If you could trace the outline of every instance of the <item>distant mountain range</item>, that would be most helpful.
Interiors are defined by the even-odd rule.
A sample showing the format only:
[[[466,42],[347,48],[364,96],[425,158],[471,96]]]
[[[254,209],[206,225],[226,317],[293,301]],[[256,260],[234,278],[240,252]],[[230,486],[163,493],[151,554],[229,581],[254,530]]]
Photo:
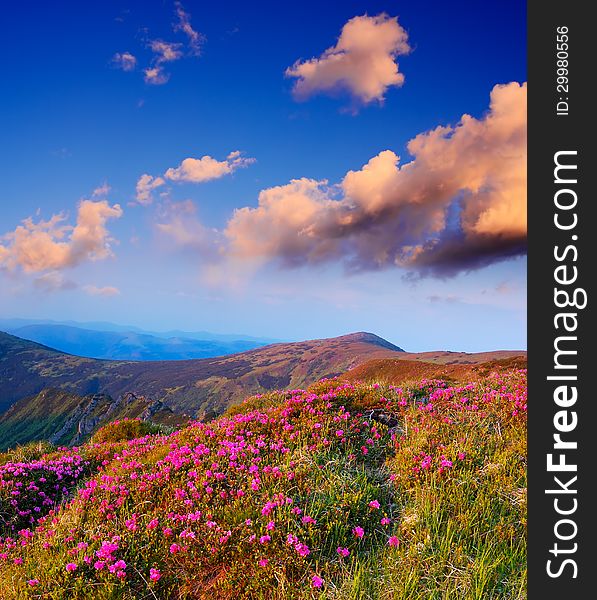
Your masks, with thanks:
[[[213,357],[237,353],[266,345],[276,340],[239,335],[224,335],[207,332],[187,332],[179,331],[157,332],[146,332],[134,327],[124,327],[109,323],[90,323],[82,324],[67,322],[62,323],[29,321],[21,319],[0,319],[0,330],[25,339],[36,342],[67,353],[90,358],[121,360],[180,360]]]

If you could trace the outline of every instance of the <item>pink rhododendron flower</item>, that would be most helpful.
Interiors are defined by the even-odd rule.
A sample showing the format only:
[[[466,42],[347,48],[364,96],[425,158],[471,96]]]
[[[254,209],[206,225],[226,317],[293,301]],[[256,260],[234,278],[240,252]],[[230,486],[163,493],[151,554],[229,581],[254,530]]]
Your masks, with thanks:
[[[310,554],[310,550],[308,546],[305,544],[299,542],[299,543],[295,544],[295,549],[298,553],[300,556],[305,557]]]

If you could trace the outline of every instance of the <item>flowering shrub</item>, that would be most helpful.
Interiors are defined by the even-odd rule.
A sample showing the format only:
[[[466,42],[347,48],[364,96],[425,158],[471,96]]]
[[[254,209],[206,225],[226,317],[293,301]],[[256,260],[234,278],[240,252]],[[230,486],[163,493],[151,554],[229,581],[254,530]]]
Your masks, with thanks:
[[[35,597],[86,598],[91,585],[97,598],[310,598],[344,589],[347,593],[392,598],[408,597],[403,576],[421,571],[419,593],[430,583],[425,572],[435,573],[422,557],[436,556],[438,589],[452,583],[449,564],[462,564],[474,580],[471,553],[484,551],[478,544],[495,543],[486,531],[494,526],[505,547],[518,547],[523,536],[521,504],[494,497],[487,496],[485,523],[461,521],[471,506],[458,506],[457,490],[463,480],[474,477],[480,481],[465,503],[484,497],[483,474],[489,462],[512,450],[498,440],[525,437],[526,384],[524,371],[478,383],[452,387],[441,381],[423,381],[411,386],[348,384],[335,380],[321,382],[308,391],[294,390],[252,397],[211,423],[196,423],[168,435],[144,435],[128,440],[128,428],[135,422],[112,424],[85,446],[45,456],[29,463],[8,463],[0,468],[0,495],[4,522],[0,542],[0,588],[5,599]],[[482,587],[490,595],[501,586],[513,585],[524,565],[524,553],[519,551],[506,565],[493,565],[481,587],[471,588],[471,599]],[[460,540],[461,548],[431,548],[454,519],[471,542]],[[503,493],[524,486],[524,465],[520,462],[503,469]],[[391,429],[376,418],[375,410],[394,415],[400,424]],[[378,574],[367,579],[358,574],[367,571]],[[479,524],[485,537],[476,540]]]

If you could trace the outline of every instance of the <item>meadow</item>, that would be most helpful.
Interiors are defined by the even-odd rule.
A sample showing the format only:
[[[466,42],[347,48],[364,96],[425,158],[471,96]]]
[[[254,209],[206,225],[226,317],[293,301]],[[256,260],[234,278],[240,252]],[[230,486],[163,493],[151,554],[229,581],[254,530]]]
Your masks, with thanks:
[[[526,370],[514,369],[466,383],[427,379],[397,385],[323,380],[306,390],[287,390],[250,397],[210,423],[194,422],[178,430],[127,419],[104,426],[86,443],[76,448],[56,448],[46,443],[34,443],[0,454],[0,599],[9,600],[25,598],[62,599],[285,599],[521,599],[526,597]]]

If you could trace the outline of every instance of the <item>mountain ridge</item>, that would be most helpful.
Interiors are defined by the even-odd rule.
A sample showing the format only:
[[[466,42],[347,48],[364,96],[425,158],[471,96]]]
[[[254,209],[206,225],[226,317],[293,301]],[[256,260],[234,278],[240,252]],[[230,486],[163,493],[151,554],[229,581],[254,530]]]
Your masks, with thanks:
[[[373,334],[360,332],[337,338],[331,338],[274,344],[230,355],[202,359],[159,361],[118,361],[87,358],[66,353],[4,333],[0,333],[0,412],[23,397],[35,395],[48,386],[82,395],[105,393],[115,397],[128,392],[132,392],[162,401],[176,411],[196,416],[219,409],[250,394],[289,386],[300,387],[321,378],[339,375],[367,359],[389,357],[402,352],[400,348]]]
[[[57,443],[78,443],[107,421],[122,418],[139,418],[166,425],[180,424],[190,418],[208,420],[221,414],[229,407],[254,394],[280,389],[305,388],[321,379],[339,376],[346,380],[408,380],[412,375],[432,377],[481,373],[489,369],[521,366],[526,363],[525,352],[505,351],[473,354],[442,351],[423,353],[426,360],[416,360],[417,354],[410,353],[372,333],[356,332],[337,337],[275,344],[231,355],[205,359],[158,361],[118,361],[87,358],[65,353],[38,343],[0,332],[0,406],[6,410],[0,413],[0,448],[37,439],[45,439]]]

